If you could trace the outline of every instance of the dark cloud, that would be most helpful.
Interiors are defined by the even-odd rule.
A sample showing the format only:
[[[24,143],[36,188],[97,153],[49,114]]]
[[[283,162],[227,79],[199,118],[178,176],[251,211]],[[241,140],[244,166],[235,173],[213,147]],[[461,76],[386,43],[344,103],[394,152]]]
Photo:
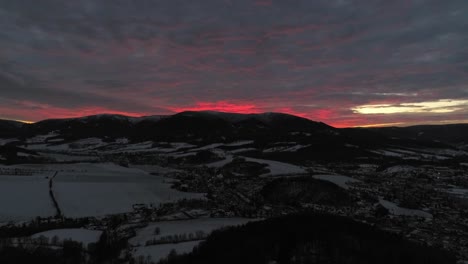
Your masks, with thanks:
[[[337,125],[428,121],[461,120],[466,111],[457,109],[444,115],[431,113],[376,115],[370,116],[353,112],[352,108],[362,105],[388,103],[414,103],[448,99],[468,99],[468,55],[467,51],[468,2],[464,0],[441,1],[437,0],[390,1],[338,0],[296,1],[264,0],[151,1],[103,0],[64,1],[58,0],[0,0],[0,99],[4,100],[1,117],[36,120],[51,116],[98,111],[121,112],[133,114],[155,114],[188,109],[208,108],[242,111],[284,111]],[[42,108],[35,114],[24,114],[24,108]]]

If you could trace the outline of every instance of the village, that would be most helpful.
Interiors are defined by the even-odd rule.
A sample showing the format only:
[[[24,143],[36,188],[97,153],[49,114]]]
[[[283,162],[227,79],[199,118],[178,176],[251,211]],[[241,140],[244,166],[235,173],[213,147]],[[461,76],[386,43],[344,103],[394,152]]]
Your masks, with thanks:
[[[166,246],[173,249],[177,245],[190,245],[188,251],[199,242],[205,240],[213,229],[206,229],[206,223],[178,232],[159,235],[159,231],[146,229],[169,223],[186,225],[198,221],[230,221],[237,218],[242,223],[303,212],[311,212],[347,217],[422,244],[445,249],[456,255],[458,259],[468,259],[468,187],[466,164],[455,160],[448,162],[426,160],[423,165],[394,161],[390,163],[378,158],[360,162],[311,162],[298,165],[269,160],[236,155],[236,149],[228,151],[217,149],[217,143],[195,150],[193,146],[174,154],[161,152],[159,143],[157,151],[135,152],[96,153],[88,151],[79,153],[93,155],[99,162],[70,164],[62,163],[44,166],[38,165],[22,167],[1,167],[0,173],[26,179],[40,176],[46,185],[54,207],[52,216],[38,217],[31,221],[7,222],[0,225],[1,245],[44,246],[70,246],[70,241],[53,236],[34,235],[48,230],[70,228],[78,228],[97,232],[92,243],[85,243],[81,246],[87,255],[92,255],[93,248],[100,244],[106,245],[123,261],[132,261],[136,263],[156,263],[155,258],[147,258],[149,248]],[[166,187],[170,199],[163,202],[139,202],[126,205],[128,209],[99,216],[82,216],[64,209],[62,204],[63,194],[56,194],[57,183],[59,190],[68,181],[104,174],[112,177],[129,174],[140,175],[134,179],[143,179],[142,186],[156,184],[155,179]],[[252,144],[247,142],[235,146],[241,150],[244,144]],[[153,236],[141,236],[149,231]],[[13,238],[11,234],[24,234]],[[67,151],[60,155],[69,155]]]

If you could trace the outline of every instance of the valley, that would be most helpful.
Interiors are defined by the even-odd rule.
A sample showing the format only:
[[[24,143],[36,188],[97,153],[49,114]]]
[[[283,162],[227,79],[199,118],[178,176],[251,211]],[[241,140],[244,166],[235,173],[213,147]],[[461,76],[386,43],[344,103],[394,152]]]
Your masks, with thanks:
[[[187,112],[172,116],[146,119],[107,115],[65,120],[47,120],[0,134],[0,237],[2,245],[21,244],[61,247],[67,239],[79,242],[88,249],[87,258],[93,258],[93,247],[103,242],[112,248],[108,256],[124,263],[157,263],[176,253],[189,253],[216,229],[306,212],[342,217],[386,231],[418,244],[448,251],[460,260],[468,260],[468,139],[461,137],[448,139],[437,138],[437,131],[430,141],[427,136],[433,128],[423,132],[420,138],[402,128],[398,133],[371,129],[338,129],[302,118],[280,114],[243,115],[213,112]],[[84,230],[84,239],[77,230]]]

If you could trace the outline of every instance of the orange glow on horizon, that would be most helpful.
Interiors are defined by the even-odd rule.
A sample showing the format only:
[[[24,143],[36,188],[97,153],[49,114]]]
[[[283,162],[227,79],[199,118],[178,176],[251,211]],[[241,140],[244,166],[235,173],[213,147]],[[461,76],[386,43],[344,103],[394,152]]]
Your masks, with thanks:
[[[177,113],[185,111],[213,111],[246,114],[255,114],[269,112],[275,112],[289,114],[309,119],[310,120],[327,124],[336,128],[365,127],[406,126],[425,124],[439,124],[462,123],[468,123],[468,119],[446,120],[441,121],[435,120],[431,121],[419,122],[412,120],[407,121],[403,119],[392,122],[389,120],[370,119],[366,117],[370,114],[362,114],[356,113],[352,116],[340,116],[339,112],[333,108],[314,108],[307,111],[302,111],[289,107],[278,107],[277,105],[265,104],[256,104],[253,102],[234,102],[223,100],[224,101],[206,102],[196,102],[195,104],[184,107],[180,106],[176,106],[158,105],[163,112],[143,112],[123,111],[101,107],[84,107],[72,109],[43,104],[32,103],[25,101],[20,103],[26,107],[13,110],[0,106],[0,112],[4,113],[4,118],[25,123],[33,123],[41,120],[50,119],[55,119],[74,118],[102,114],[114,114],[135,117],[148,116],[160,114],[164,115]],[[32,107],[36,109],[33,111],[28,110]]]
[[[35,123],[33,121],[21,120],[13,120],[15,121],[23,123],[30,124]]]
[[[166,107],[170,110],[175,113],[186,111],[211,111],[228,112],[244,114],[259,113],[263,112],[255,105],[248,103],[240,103],[242,104],[231,103],[227,101],[219,101],[217,102],[197,102],[194,106],[184,107],[172,106],[174,107]]]

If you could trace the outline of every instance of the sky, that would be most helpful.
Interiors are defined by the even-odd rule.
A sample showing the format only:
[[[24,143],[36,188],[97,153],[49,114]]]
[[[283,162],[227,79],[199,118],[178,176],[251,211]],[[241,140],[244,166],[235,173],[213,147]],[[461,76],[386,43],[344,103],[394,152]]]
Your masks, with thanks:
[[[339,127],[357,126],[431,124],[468,122],[468,0],[199,0],[75,0],[0,0],[0,118],[31,121],[106,113],[126,114],[131,116],[166,114],[187,110],[209,110],[244,113],[281,112],[293,114]]]

